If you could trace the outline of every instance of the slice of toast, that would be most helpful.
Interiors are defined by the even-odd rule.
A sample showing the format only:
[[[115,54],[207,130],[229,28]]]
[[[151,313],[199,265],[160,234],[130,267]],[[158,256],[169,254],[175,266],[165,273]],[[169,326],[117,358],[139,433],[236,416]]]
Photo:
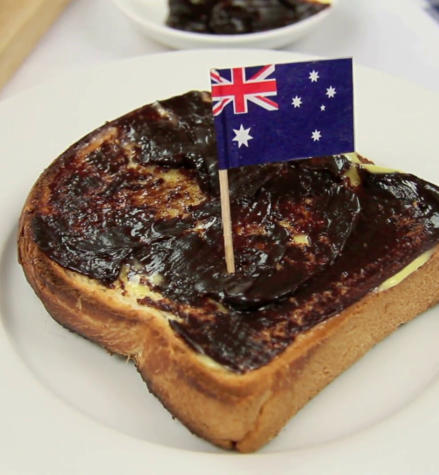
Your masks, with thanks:
[[[30,193],[21,215],[18,244],[20,260],[27,278],[50,314],[61,324],[113,352],[132,358],[148,387],[172,414],[193,432],[219,446],[245,452],[254,451],[272,439],[288,421],[312,397],[386,335],[439,301],[439,188],[416,177],[380,168],[357,155],[330,157],[230,170],[233,226],[237,271],[232,277],[225,272],[217,180],[215,144],[209,94],[194,92],[145,106],[99,128],[72,146],[45,170]]]

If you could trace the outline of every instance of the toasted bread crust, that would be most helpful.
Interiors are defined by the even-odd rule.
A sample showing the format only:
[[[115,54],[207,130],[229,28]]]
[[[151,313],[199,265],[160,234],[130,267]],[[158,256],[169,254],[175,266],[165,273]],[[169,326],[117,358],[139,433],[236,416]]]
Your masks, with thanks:
[[[149,388],[171,412],[193,432],[219,446],[245,452],[256,450],[273,438],[293,415],[309,400],[378,342],[399,327],[439,301],[439,245],[427,263],[396,286],[381,292],[372,292],[340,313],[301,335],[286,350],[267,365],[245,374],[236,374],[218,366],[210,366],[171,329],[165,314],[154,308],[124,300],[119,294],[94,280],[65,269],[47,257],[34,242],[31,229],[31,222],[35,207],[40,204],[50,178],[50,168],[39,180],[27,199],[20,221],[18,245],[19,257],[28,280],[50,314],[62,325],[99,344],[111,352],[127,356],[133,360]]]

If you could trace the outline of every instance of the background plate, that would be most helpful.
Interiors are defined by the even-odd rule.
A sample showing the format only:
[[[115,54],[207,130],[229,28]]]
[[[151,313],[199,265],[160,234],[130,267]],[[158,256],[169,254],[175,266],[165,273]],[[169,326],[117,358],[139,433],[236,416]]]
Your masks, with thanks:
[[[288,26],[267,31],[237,35],[212,35],[183,31],[168,27],[165,23],[168,13],[168,0],[113,0],[114,4],[144,33],[152,39],[170,47],[178,49],[203,48],[219,48],[223,47],[234,48],[279,48],[292,43],[317,28],[325,18],[332,13],[338,0],[333,0],[330,7],[308,18]]]
[[[207,89],[209,85],[208,69],[212,67],[260,64],[310,59],[298,54],[248,50],[237,51],[218,50],[167,53],[107,64],[80,74],[66,76],[0,103],[1,156],[0,295],[0,370],[3,380],[0,390],[0,473],[169,473],[172,469],[181,474],[214,473],[292,473],[437,473],[436,441],[439,435],[438,384],[439,362],[439,309],[433,309],[397,331],[336,380],[300,412],[272,443],[256,454],[246,456],[224,452],[195,437],[169,415],[148,392],[132,364],[107,353],[95,345],[63,329],[49,317],[27,283],[17,262],[15,246],[17,220],[26,196],[41,171],[69,145],[97,126],[143,104],[194,89]],[[436,139],[439,96],[376,71],[355,67],[356,124],[358,151],[383,165],[410,171],[439,184]]]

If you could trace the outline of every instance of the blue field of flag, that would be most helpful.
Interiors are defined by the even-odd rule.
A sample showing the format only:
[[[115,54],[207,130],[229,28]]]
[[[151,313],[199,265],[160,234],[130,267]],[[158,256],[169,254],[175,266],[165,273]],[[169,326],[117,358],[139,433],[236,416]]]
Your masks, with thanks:
[[[248,165],[345,153],[354,151],[353,84],[352,59],[334,59],[317,61],[211,70],[212,104],[218,145],[219,169],[225,169]]]

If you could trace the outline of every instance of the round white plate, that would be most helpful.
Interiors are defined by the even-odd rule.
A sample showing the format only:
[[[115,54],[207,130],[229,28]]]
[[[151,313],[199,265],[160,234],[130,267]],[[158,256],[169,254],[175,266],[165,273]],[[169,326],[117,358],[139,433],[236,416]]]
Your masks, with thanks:
[[[190,90],[209,87],[209,67],[254,65],[308,59],[298,54],[253,50],[219,50],[166,53],[107,64],[83,73],[68,75],[0,103],[1,157],[0,207],[2,220],[0,226],[0,375],[0,474],[130,473],[155,474],[175,472],[180,474],[217,473],[298,473],[315,474],[390,473],[434,473],[437,466],[439,371],[439,309],[435,308],[401,328],[330,385],[295,417],[272,443],[253,455],[230,454],[214,447],[192,435],[152,397],[131,363],[110,355],[94,344],[62,328],[50,318],[27,283],[17,262],[15,236],[20,209],[30,188],[42,170],[70,144],[97,126],[143,104]],[[358,150],[383,165],[411,171],[439,184],[437,160],[436,130],[439,96],[402,81],[362,67],[355,67],[356,123]]]
[[[216,35],[187,32],[168,27],[165,23],[168,13],[168,7],[167,0],[113,0],[114,4],[148,36],[158,42],[170,47],[178,49],[207,48],[279,48],[292,43],[317,28],[332,12],[339,0],[333,0],[330,7],[304,20],[284,27],[262,32],[238,35]]]

